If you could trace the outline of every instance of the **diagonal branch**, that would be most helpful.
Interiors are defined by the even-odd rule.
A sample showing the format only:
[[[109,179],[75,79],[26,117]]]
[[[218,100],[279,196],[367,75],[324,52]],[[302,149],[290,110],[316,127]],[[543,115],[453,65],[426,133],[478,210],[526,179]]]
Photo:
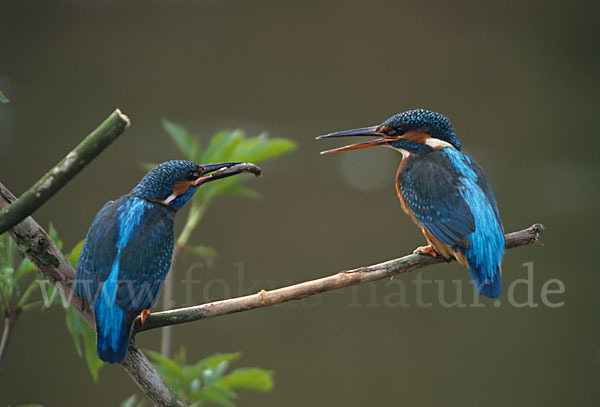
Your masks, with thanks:
[[[83,309],[80,298],[73,294],[72,285],[75,274],[75,270],[65,258],[63,254],[56,246],[45,230],[31,217],[27,217],[8,231],[17,244],[21,252],[27,256],[43,275],[47,277],[52,285],[63,290],[66,298],[70,298],[70,304],[90,326],[94,327],[93,316],[89,309]],[[121,365],[149,399],[157,406],[184,406],[185,404],[165,382],[146,357],[132,341],[126,358]],[[16,197],[0,182],[0,209],[7,207]]]
[[[35,211],[49,199],[119,136],[130,123],[129,118],[117,109],[64,158],[31,187],[18,199],[7,207],[3,207],[0,211],[0,235],[20,222]]]
[[[165,311],[151,314],[146,320],[143,326],[137,318],[133,330],[134,334],[142,331],[214,317],[273,305],[289,301],[302,299],[314,295],[354,285],[366,283],[408,272],[431,265],[446,262],[442,257],[435,258],[417,254],[413,254],[374,265],[341,272],[325,277],[269,291],[263,290],[256,294],[218,301],[195,306]],[[535,224],[528,228],[505,235],[506,248],[509,249],[537,242],[539,233],[544,230],[543,224]]]
[[[444,262],[443,259],[413,254],[371,266],[345,271],[329,276],[270,291],[262,291],[256,294],[185,308],[156,313],[149,316],[143,327],[137,319],[134,327],[134,334],[141,331],[259,308],[299,299],[336,289],[369,282],[418,269],[430,265]],[[77,310],[87,323],[94,327],[92,312],[88,309],[83,309],[79,297],[73,295],[72,287],[75,271],[42,227],[29,216],[8,231],[21,250],[49,280],[52,285],[62,288],[72,307]],[[184,406],[184,403],[164,381],[149,361],[132,340],[127,356],[122,366],[145,394],[156,406]],[[536,224],[526,229],[505,235],[507,249],[537,242],[538,234],[545,229],[541,224]],[[0,211],[9,206],[16,199],[12,193],[0,183]]]

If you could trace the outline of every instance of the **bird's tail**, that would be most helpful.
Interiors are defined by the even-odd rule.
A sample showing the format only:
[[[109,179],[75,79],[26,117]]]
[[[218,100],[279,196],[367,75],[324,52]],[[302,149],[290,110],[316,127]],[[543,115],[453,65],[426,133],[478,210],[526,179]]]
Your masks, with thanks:
[[[467,236],[469,243],[469,247],[462,250],[474,285],[479,293],[489,298],[495,298],[499,297],[502,291],[501,270],[501,265],[505,250],[505,242],[502,225],[498,221],[493,212],[491,206],[486,206],[487,210],[482,213],[480,207],[480,212],[476,218],[476,231]]]
[[[502,291],[501,269],[499,265],[492,265],[490,266],[478,264],[474,264],[475,262],[469,260],[468,265],[469,271],[474,285],[479,293],[489,298],[495,298],[499,297]]]
[[[135,316],[127,313],[118,306],[114,300],[111,304],[103,298],[99,298],[94,306],[97,331],[97,353],[101,360],[113,364],[122,362],[126,356],[130,340],[131,329]]]
[[[455,247],[454,256],[458,262],[467,266],[473,283],[478,293],[490,298],[498,298],[502,291],[501,268],[501,263],[504,251],[500,250],[493,252],[488,249],[488,251],[477,251],[472,247],[466,250]]]

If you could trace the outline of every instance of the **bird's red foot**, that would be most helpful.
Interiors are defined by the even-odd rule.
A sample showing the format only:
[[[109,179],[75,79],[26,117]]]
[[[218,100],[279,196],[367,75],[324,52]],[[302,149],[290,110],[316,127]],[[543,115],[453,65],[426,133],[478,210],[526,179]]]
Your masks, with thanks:
[[[428,246],[421,246],[417,248],[413,251],[413,254],[428,255],[435,258],[439,255],[431,245],[426,245]]]
[[[146,319],[151,313],[152,312],[148,309],[144,309],[140,315],[141,323],[143,325],[145,323]]]

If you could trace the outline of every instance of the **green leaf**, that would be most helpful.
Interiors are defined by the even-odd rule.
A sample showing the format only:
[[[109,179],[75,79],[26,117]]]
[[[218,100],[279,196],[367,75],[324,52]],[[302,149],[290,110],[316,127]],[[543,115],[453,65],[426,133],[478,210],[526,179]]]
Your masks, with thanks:
[[[26,258],[21,259],[21,255],[15,242],[6,233],[0,236],[0,314],[8,315],[27,310],[33,308],[35,304],[28,304],[30,296],[40,288],[34,278],[24,283],[22,283],[22,278],[36,270],[32,263]],[[17,263],[17,259],[21,260],[16,268]]]
[[[175,361],[167,357],[163,356],[159,353],[149,350],[147,350],[148,355],[154,360],[153,364],[157,370],[161,375],[166,382],[177,390],[180,391],[183,386],[183,376],[182,367]]]
[[[138,400],[136,394],[134,394],[128,398],[121,403],[120,407],[136,407],[136,404]]]
[[[29,285],[17,303],[19,307],[25,308],[25,304],[29,299],[29,298],[33,292],[39,289],[39,284],[38,284],[36,279],[32,280]],[[32,308],[30,305],[28,308]]]
[[[223,406],[234,406],[231,400],[235,398],[235,394],[232,390],[225,386],[215,384],[204,388],[199,391],[191,393],[190,396],[192,400],[213,402]]]
[[[240,388],[259,391],[270,391],[273,387],[273,383],[272,372],[267,371],[259,368],[238,368],[218,381],[217,382],[230,388]]]
[[[6,233],[0,236],[0,272],[10,274],[14,273],[14,269],[15,259],[17,254],[17,250],[16,245],[12,239]]]
[[[188,366],[183,367],[183,373],[184,381],[188,383],[192,383],[195,378],[202,377],[206,370],[212,370],[223,363],[228,363],[237,359],[240,357],[240,353],[229,353],[225,354],[215,354],[206,358],[201,360],[194,365]]]
[[[8,103],[9,101],[9,99],[5,97],[5,96],[0,90],[0,103]]]
[[[27,311],[31,309],[36,308],[44,304],[44,302],[40,300],[30,303],[26,304],[22,306],[21,307],[23,311]]]
[[[197,139],[193,137],[185,127],[174,123],[164,118],[162,122],[164,128],[171,138],[176,144],[183,156],[188,160],[195,161],[200,153],[200,147]]]
[[[204,370],[202,375],[204,380],[205,386],[209,386],[215,383],[221,376],[228,367],[230,363],[224,361],[212,369],[208,369]]]
[[[235,130],[231,131],[225,130],[227,131],[222,131],[213,136],[206,150],[201,159],[203,163],[214,163],[231,161],[231,154],[242,140],[245,134],[240,130]]]
[[[67,327],[71,335],[74,342],[77,353],[81,358],[83,355],[81,345],[80,337],[83,333],[82,332],[82,320],[72,308],[68,308],[66,311],[66,321]]]
[[[71,251],[70,253],[65,256],[65,257],[70,264],[75,268],[77,268],[78,263],[81,252],[82,251],[85,240],[81,240]]]
[[[295,149],[296,145],[293,141],[281,138],[270,139],[264,134],[257,137],[245,140],[244,143],[240,144],[237,149],[233,152],[232,157],[233,160],[242,160],[248,162],[258,163],[289,152]]]
[[[215,354],[201,360],[198,364],[203,363],[209,368],[214,368],[224,362],[231,362],[238,359],[241,355],[241,353],[238,352],[234,353]]]
[[[60,250],[62,250],[63,243],[60,239],[58,235],[58,233],[52,222],[50,222],[49,227],[48,233],[50,237],[58,248]]]
[[[172,359],[176,362],[181,365],[185,365],[187,360],[186,349],[182,346],[183,347],[180,347],[176,353],[175,352]]]
[[[96,336],[94,331],[86,324],[85,325],[83,339],[84,339],[85,355],[88,367],[89,370],[95,382],[98,380],[98,374],[99,370],[103,365],[102,360],[98,357],[96,349]]]
[[[143,399],[138,399],[138,395],[134,394],[128,398],[121,403],[120,407],[144,407],[146,404]]]
[[[96,351],[96,337],[95,333],[81,318],[73,308],[67,306],[66,311],[66,321],[68,329],[73,338],[76,350],[80,357],[85,356],[88,368],[95,382],[98,380],[98,372],[103,363],[98,357]],[[81,342],[83,342],[83,353],[82,351]]]

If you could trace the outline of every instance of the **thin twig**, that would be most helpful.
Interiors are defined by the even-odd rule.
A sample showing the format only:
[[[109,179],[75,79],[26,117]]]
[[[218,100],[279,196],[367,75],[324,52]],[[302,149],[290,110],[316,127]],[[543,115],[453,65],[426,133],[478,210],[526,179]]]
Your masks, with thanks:
[[[175,244],[170,269],[165,279],[163,286],[163,309],[167,309],[172,306],[173,290],[173,280],[175,272],[175,265],[177,256],[181,248],[180,244]],[[161,355],[165,357],[170,357],[172,338],[172,331],[171,327],[167,326],[161,332]]]
[[[173,283],[175,272],[175,268],[176,260],[181,249],[187,244],[192,232],[196,227],[203,217],[210,201],[206,200],[198,204],[194,201],[183,229],[176,241],[172,257],[171,266],[163,285],[163,309],[169,309],[173,303]],[[172,340],[172,330],[170,326],[165,326],[161,333],[161,355],[165,357],[170,357]]]
[[[117,108],[110,116],[65,157],[16,200],[11,205],[0,210],[0,235],[20,222],[35,211],[76,175],[91,161],[119,136],[130,123],[128,117]]]
[[[269,291],[263,290],[256,294],[218,301],[195,306],[154,313],[149,316],[142,326],[138,317],[134,326],[134,334],[142,331],[224,315],[273,305],[289,301],[302,299],[314,295],[329,291],[390,277],[397,274],[409,272],[426,266],[446,262],[440,257],[435,258],[428,256],[415,254],[405,256],[374,265],[341,272],[325,277]],[[535,224],[528,228],[505,235],[506,245],[508,249],[537,242],[538,236],[545,228],[540,224]]]
[[[42,274],[47,277],[51,284],[62,288],[67,298],[70,298],[70,304],[90,326],[94,327],[93,318],[91,311],[83,308],[79,297],[73,294],[72,287],[75,271],[63,254],[56,246],[47,233],[33,218],[28,217],[7,232],[18,245],[20,251],[27,256]],[[157,406],[184,406],[185,404],[178,396],[164,381],[146,357],[132,341],[125,360],[121,365],[146,396]],[[0,183],[0,209],[5,207],[15,200],[14,196],[5,186]]]
[[[2,338],[0,342],[0,362],[1,362],[6,350],[10,336],[12,332],[12,329],[17,319],[17,315],[9,315],[5,317],[5,323],[3,331]]]

